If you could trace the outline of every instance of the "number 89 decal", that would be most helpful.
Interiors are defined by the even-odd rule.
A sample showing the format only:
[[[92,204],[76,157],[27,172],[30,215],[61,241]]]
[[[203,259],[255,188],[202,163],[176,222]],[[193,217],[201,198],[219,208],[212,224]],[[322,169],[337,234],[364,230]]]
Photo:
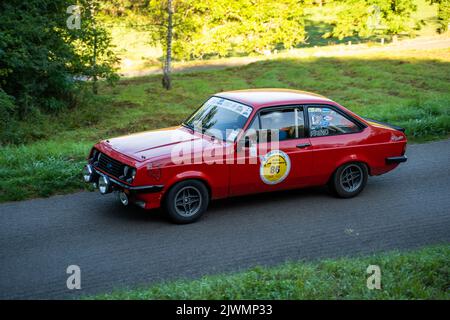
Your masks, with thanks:
[[[261,157],[260,176],[263,182],[267,184],[276,184],[281,182],[288,176],[290,169],[291,165],[289,157],[287,154],[280,150],[273,150],[265,155],[264,157]]]

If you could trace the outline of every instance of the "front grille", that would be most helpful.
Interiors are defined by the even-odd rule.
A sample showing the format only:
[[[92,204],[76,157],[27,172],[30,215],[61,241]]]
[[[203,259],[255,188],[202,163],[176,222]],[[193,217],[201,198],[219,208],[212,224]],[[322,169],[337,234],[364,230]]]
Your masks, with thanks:
[[[99,160],[94,163],[95,167],[96,166],[100,169],[120,179],[122,178],[124,170],[125,165],[118,161],[110,157],[103,153],[100,153],[100,154],[97,159]]]

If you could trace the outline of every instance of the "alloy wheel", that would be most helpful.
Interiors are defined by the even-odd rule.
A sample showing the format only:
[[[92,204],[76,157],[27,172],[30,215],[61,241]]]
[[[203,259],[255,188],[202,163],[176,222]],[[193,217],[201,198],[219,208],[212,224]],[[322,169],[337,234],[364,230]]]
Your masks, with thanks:
[[[355,191],[362,185],[363,179],[363,172],[360,166],[359,166],[355,164],[351,164],[347,166],[342,171],[340,177],[340,184],[341,186],[345,191],[350,193]]]
[[[200,210],[202,203],[202,199],[200,191],[196,187],[192,186],[186,186],[178,191],[175,197],[175,209],[178,214],[185,217],[189,217],[194,215]]]

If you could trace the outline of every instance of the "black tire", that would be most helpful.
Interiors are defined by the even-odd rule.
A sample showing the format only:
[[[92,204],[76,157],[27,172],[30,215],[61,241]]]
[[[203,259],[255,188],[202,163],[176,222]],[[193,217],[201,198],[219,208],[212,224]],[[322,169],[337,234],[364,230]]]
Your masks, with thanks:
[[[209,192],[205,184],[197,180],[186,180],[176,184],[169,190],[164,199],[164,208],[170,219],[174,222],[180,224],[184,224],[191,223],[199,219],[207,209],[209,202]],[[198,195],[199,202],[196,201]],[[182,202],[181,204],[180,198],[182,198]]]
[[[362,163],[356,162],[347,163],[339,167],[334,173],[329,182],[329,186],[332,192],[337,196],[341,198],[350,198],[355,196],[359,194],[364,188],[367,183],[368,177],[368,169],[366,165]],[[355,180],[353,181],[350,178],[350,176]],[[349,176],[349,172],[351,175]],[[358,179],[357,177],[361,177]]]

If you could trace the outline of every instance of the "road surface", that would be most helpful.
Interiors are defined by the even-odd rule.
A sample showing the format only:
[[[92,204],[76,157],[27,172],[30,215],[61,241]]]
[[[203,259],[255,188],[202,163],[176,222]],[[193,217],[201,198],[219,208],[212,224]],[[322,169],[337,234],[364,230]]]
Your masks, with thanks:
[[[238,198],[214,202],[204,218],[192,225],[172,225],[158,212],[147,212],[137,208],[123,208],[115,200],[113,195],[102,196],[98,193],[82,192],[64,196],[0,204],[0,298],[71,298],[109,291],[116,288],[132,287],[170,279],[199,277],[203,275],[240,270],[257,265],[273,265],[292,260],[363,254],[392,249],[410,249],[425,245],[450,242],[450,140],[411,146],[407,152],[409,160],[394,171],[383,176],[371,178],[364,192],[354,199],[335,199],[322,188],[292,191]],[[77,264],[81,269],[81,290],[68,290],[66,286],[66,267]]]

